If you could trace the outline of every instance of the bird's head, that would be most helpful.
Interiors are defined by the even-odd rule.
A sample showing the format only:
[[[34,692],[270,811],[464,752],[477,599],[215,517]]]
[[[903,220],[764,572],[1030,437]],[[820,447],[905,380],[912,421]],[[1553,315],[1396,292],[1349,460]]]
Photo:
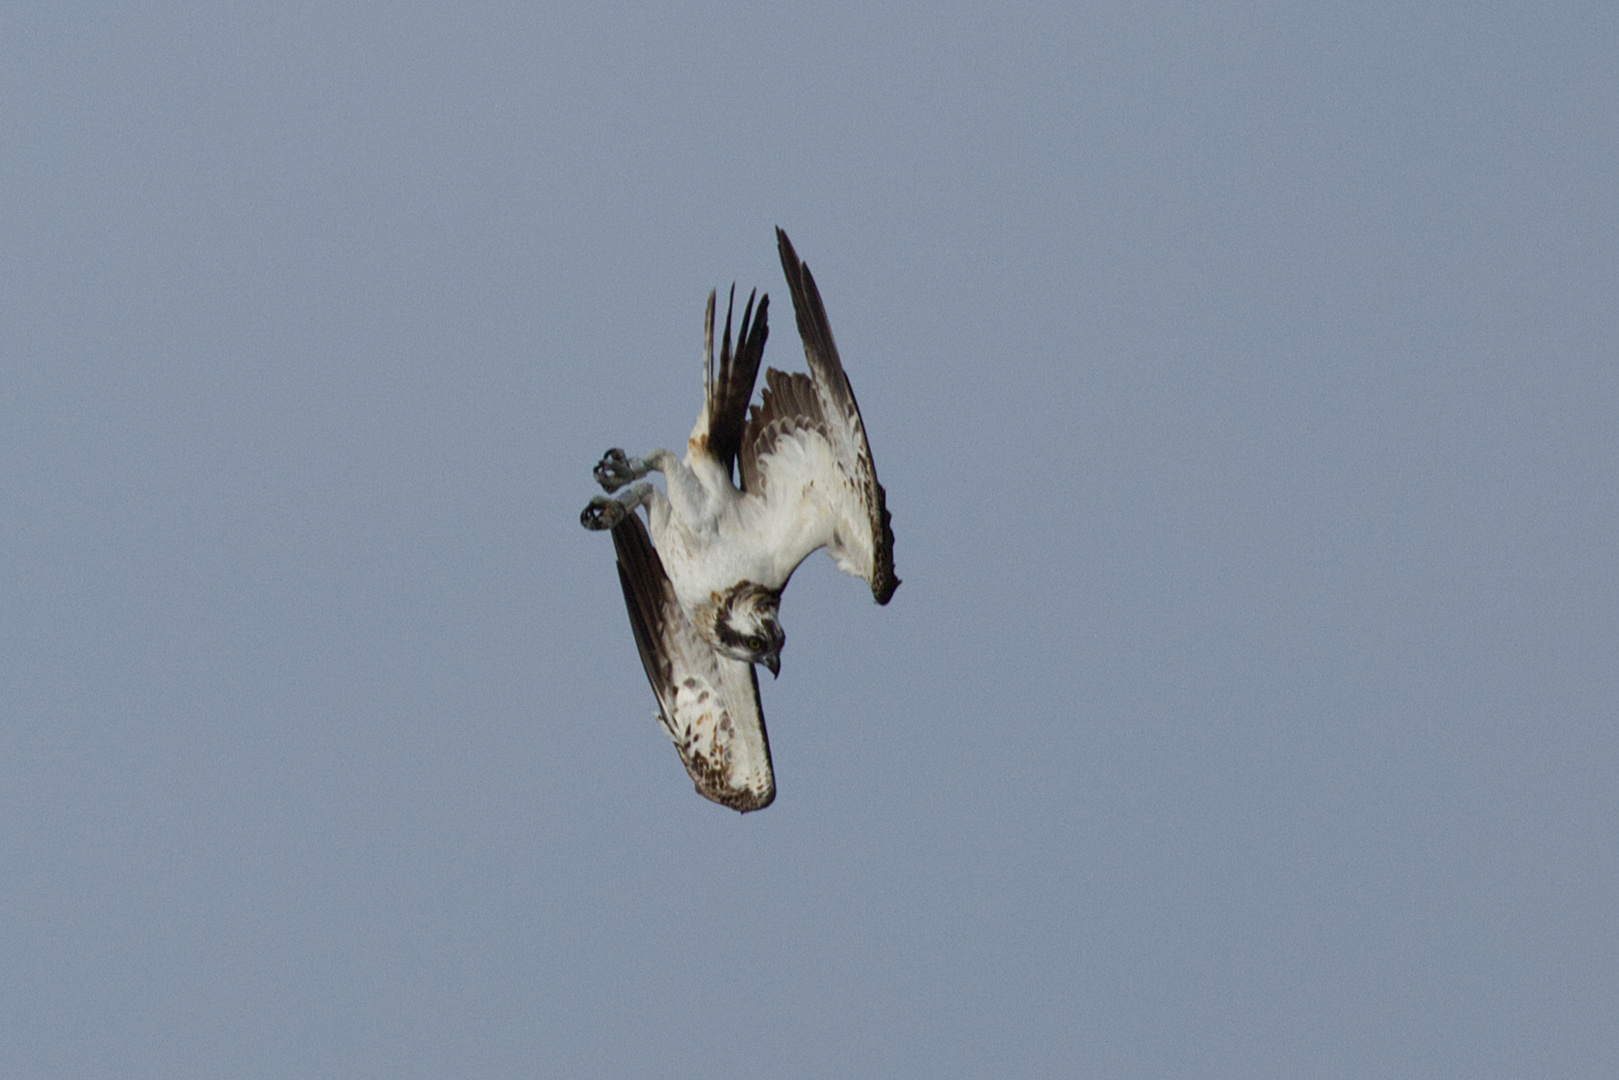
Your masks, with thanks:
[[[778,618],[780,592],[749,581],[742,581],[725,592],[716,603],[715,636],[719,651],[734,659],[766,665],[774,677],[779,674],[780,652],[785,640]]]

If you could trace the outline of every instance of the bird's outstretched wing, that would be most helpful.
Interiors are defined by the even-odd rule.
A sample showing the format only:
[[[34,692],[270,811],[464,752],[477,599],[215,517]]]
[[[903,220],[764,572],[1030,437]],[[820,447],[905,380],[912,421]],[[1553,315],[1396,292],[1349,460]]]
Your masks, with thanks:
[[[621,582],[636,642],[647,675],[660,706],[660,721],[672,739],[699,794],[744,813],[770,805],[775,793],[769,746],[753,665],[720,655],[699,635],[679,603],[640,515],[632,511],[612,530]]]
[[[715,312],[715,294],[710,294],[705,325],[705,406],[694,436],[705,442],[707,450],[729,476],[743,440],[748,410],[768,333],[768,295],[761,297],[755,310],[755,294],[750,294],[739,328],[734,352],[731,336],[735,289],[733,285],[728,302],[727,315],[717,374],[714,367],[713,328]]]
[[[900,582],[894,573],[893,538],[885,492],[878,479],[858,404],[840,360],[818,289],[807,266],[800,260],[785,233],[777,229],[778,246],[811,376],[768,370],[761,404],[755,406],[742,439],[739,457],[744,491],[764,501],[769,528],[785,550],[797,556],[787,570],[817,547],[824,545],[840,569],[866,580],[878,604],[886,604]]]

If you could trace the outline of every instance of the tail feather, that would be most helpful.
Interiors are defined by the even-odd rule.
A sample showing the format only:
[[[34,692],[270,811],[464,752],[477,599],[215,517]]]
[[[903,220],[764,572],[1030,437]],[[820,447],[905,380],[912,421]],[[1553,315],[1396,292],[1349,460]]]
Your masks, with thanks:
[[[705,403],[707,450],[728,474],[732,474],[746,425],[748,404],[752,397],[768,332],[768,295],[749,294],[733,349],[731,332],[735,289],[734,284],[729,301],[717,377],[714,373],[712,339],[714,298],[711,294],[706,336],[708,367],[705,383]]]

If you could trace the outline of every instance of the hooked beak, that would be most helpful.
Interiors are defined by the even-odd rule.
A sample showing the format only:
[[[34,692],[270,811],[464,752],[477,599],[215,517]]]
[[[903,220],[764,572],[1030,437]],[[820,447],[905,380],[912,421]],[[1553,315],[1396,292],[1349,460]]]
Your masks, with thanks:
[[[778,654],[770,654],[765,657],[763,662],[770,671],[774,679],[779,677],[780,659]]]

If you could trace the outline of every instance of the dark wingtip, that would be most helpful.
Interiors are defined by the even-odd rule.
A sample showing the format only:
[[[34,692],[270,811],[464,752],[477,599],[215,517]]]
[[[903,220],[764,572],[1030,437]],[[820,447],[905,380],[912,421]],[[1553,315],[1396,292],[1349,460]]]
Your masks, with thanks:
[[[890,577],[873,590],[877,605],[884,605],[888,604],[898,586],[902,584],[902,580],[895,577]]]
[[[801,264],[794,248],[786,233],[777,225],[776,230],[779,255],[783,266],[787,273],[790,280],[794,279]]]
[[[886,505],[886,493],[880,484],[874,484],[878,511],[877,517],[879,546],[876,555],[876,571],[872,584],[873,596],[879,605],[886,605],[901,582],[894,571],[892,517]]]

